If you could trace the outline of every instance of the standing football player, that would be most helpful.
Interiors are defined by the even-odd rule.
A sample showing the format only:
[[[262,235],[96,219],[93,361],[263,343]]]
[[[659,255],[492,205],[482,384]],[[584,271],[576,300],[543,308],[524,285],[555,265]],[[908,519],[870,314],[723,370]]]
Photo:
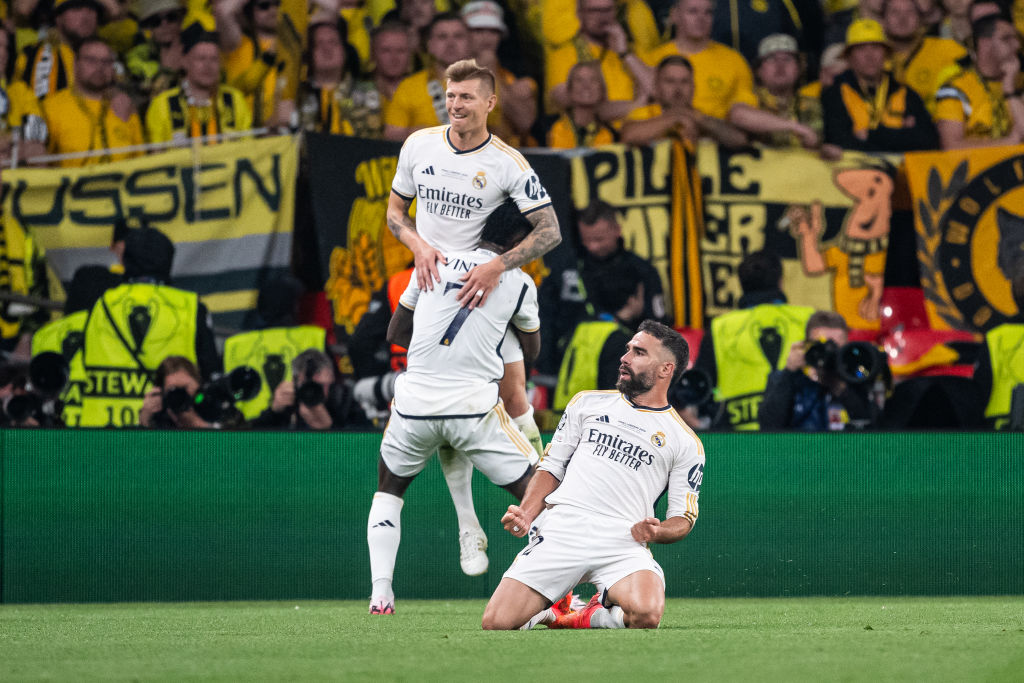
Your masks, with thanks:
[[[473,268],[462,276],[463,287],[457,292],[457,301],[469,310],[484,304],[503,273],[526,264],[544,255],[562,240],[550,198],[524,156],[489,132],[485,123],[496,102],[494,73],[470,59],[453,63],[447,70],[446,106],[451,124],[420,130],[409,136],[401,151],[387,211],[387,223],[394,235],[414,253],[416,282],[421,290],[430,290],[439,280],[439,264],[446,264],[446,254],[475,249],[487,217],[510,197],[534,228],[516,247]],[[474,576],[487,570],[486,539],[475,513],[470,488],[472,468],[468,461],[443,447],[438,455],[458,516],[460,532],[460,558],[463,571]],[[507,369],[501,381],[500,395],[513,419],[540,455],[541,440],[525,390],[526,373],[517,340],[509,333],[502,347]],[[413,199],[417,200],[416,219],[409,216]]]
[[[647,548],[648,543],[675,543],[690,533],[698,516],[698,499],[705,459],[702,443],[668,403],[667,390],[686,368],[689,350],[681,335],[665,325],[647,319],[626,347],[616,390],[579,392],[568,405],[545,456],[519,505],[511,505],[502,519],[503,527],[518,538],[529,534],[530,542],[517,556],[489,601],[482,618],[483,629],[518,629],[545,623],[550,628],[656,628],[661,621],[665,599],[664,573]],[[594,583],[599,590],[586,607],[572,612],[566,592],[582,581]],[[654,518],[654,501],[668,489],[667,519]]]
[[[394,614],[393,573],[400,539],[402,498],[409,485],[438,447],[450,446],[494,482],[521,500],[532,473],[533,448],[510,418],[498,396],[497,381],[505,370],[499,351],[510,325],[517,333],[527,359],[534,360],[540,348],[537,294],[533,280],[519,269],[503,272],[487,303],[472,308],[461,306],[456,296],[465,286],[460,278],[471,269],[485,263],[510,247],[530,228],[510,221],[488,220],[479,247],[471,251],[449,253],[447,263],[440,265],[438,286],[424,290],[412,278],[389,325],[388,340],[408,348],[408,368],[396,380],[391,415],[382,441],[378,473],[378,485],[369,514],[367,531],[372,583],[370,614]]]

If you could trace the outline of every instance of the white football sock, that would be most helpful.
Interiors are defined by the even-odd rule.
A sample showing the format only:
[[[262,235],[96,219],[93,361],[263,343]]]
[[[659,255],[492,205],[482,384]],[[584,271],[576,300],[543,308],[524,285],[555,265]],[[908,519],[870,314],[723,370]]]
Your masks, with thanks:
[[[393,598],[391,586],[401,533],[400,518],[404,500],[398,496],[378,491],[374,495],[368,519],[367,538],[370,559],[371,579],[373,583],[372,597],[384,597]]]
[[[534,409],[532,405],[520,416],[512,418],[513,422],[517,425],[533,447],[537,454],[537,458],[530,457],[531,465],[535,464],[543,455],[544,447],[541,435],[534,419]]]
[[[602,608],[598,609],[591,615],[590,624],[590,628],[595,629],[618,629],[625,628],[623,617],[623,611],[618,605],[614,605],[608,609]]]
[[[449,447],[445,446],[438,449],[438,455],[442,471],[456,511],[460,532],[472,529],[482,529],[474,507],[471,487],[473,468],[472,463],[469,458],[455,451]]]

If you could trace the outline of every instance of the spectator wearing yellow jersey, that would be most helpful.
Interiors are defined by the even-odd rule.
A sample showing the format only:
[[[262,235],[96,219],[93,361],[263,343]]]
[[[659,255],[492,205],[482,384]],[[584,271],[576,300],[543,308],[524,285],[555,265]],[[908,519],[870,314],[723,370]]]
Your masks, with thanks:
[[[940,84],[940,74],[945,72],[967,53],[964,47],[953,40],[924,35],[921,10],[915,0],[888,0],[883,8],[883,26],[891,49],[890,68],[896,79],[913,89],[923,100],[930,111],[934,111],[935,94]]]
[[[45,37],[22,50],[15,64],[15,79],[25,82],[36,97],[42,99],[50,94],[73,85],[75,76],[74,69],[75,50],[82,41],[96,33],[102,8],[96,0],[55,0],[53,5],[54,19],[53,30],[47,32]]]
[[[554,123],[548,133],[548,146],[553,148],[570,149],[580,147],[593,147],[611,144],[617,141],[617,132],[600,117],[600,109],[607,99],[599,62],[583,62],[574,65],[570,70],[567,81],[569,98],[569,107]]]
[[[103,152],[92,156],[64,159],[59,164],[65,167],[75,167],[109,162],[137,156],[142,152],[111,152],[107,150],[139,145],[144,142],[141,122],[128,96],[115,90],[115,59],[112,49],[99,38],[87,38],[80,44],[75,57],[75,84],[52,94],[40,103],[49,134],[48,150],[56,155],[80,152]]]
[[[252,116],[243,94],[238,90],[220,83],[220,54],[217,35],[206,31],[197,23],[192,23],[183,34],[185,74],[180,85],[158,94],[149,106],[146,116],[146,129],[149,140],[154,143],[174,141],[183,144],[194,138],[247,130],[252,127]]]

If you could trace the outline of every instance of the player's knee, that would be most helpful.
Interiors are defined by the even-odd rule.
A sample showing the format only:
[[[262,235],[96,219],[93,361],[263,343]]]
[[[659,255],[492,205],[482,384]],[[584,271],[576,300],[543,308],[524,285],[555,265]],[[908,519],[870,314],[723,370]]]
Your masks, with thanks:
[[[624,620],[625,624],[628,628],[647,629],[653,629],[658,627],[660,623],[662,614],[661,610],[651,609],[645,609],[632,612],[627,612]]]
[[[481,625],[483,630],[513,630],[520,626],[509,623],[508,618],[504,619],[493,610],[485,610]]]

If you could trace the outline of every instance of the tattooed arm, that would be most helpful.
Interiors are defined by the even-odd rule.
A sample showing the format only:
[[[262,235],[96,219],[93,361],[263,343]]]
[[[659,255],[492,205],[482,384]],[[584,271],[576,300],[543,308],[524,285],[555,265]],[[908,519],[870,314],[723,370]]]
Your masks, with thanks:
[[[421,290],[431,290],[435,281],[440,283],[440,278],[437,268],[437,260],[446,263],[446,259],[441,252],[428,244],[417,232],[414,219],[408,214],[412,201],[405,198],[392,191],[389,198],[386,219],[387,225],[396,238],[413,252],[415,263],[415,271],[417,283]]]
[[[533,226],[533,230],[514,248],[496,257],[487,263],[474,268],[460,278],[465,284],[457,295],[457,300],[463,305],[472,308],[485,302],[489,294],[498,284],[501,274],[505,271],[522,266],[547,253],[562,241],[557,218],[553,207],[549,205],[530,213],[526,217]],[[478,297],[477,292],[483,292]]]

